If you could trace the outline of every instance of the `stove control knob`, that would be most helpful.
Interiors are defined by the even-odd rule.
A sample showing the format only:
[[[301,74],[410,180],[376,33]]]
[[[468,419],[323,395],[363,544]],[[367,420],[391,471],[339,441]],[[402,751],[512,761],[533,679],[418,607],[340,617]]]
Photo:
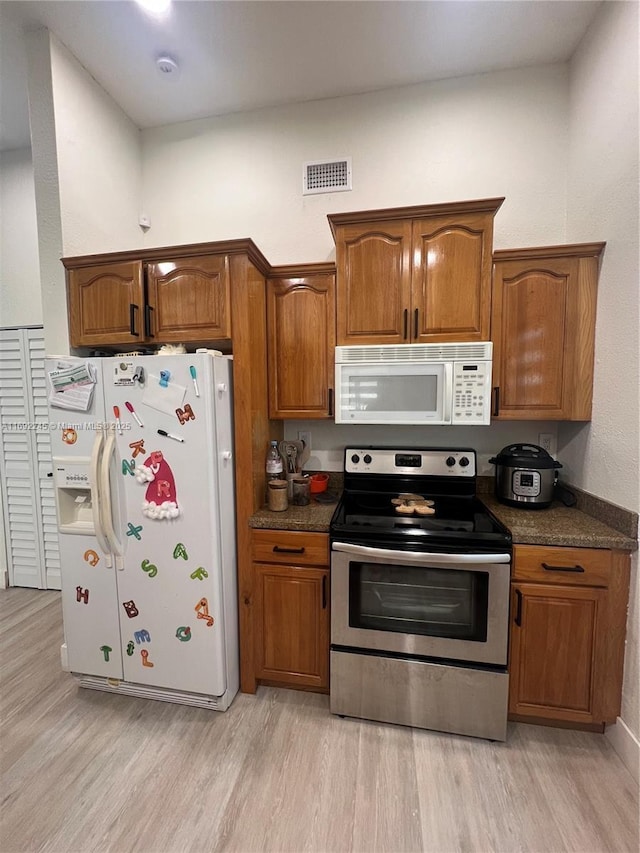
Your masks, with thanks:
[[[351,458],[351,460],[353,464],[357,464],[360,462],[360,458],[357,454],[353,454]]]
[[[456,462],[455,458],[451,456],[450,456],[446,459],[445,464],[450,468],[454,466]]]
[[[460,460],[460,466],[463,467],[467,467],[469,464],[469,460],[468,458],[463,456]]]
[[[372,457],[368,454],[366,454],[363,458],[364,463],[368,465],[372,462]]]

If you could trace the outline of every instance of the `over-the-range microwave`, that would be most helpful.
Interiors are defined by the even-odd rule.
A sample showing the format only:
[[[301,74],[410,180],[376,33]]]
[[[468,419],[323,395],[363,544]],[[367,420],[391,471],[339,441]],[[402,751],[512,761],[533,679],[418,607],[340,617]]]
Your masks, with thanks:
[[[492,342],[466,343],[338,346],[335,355],[335,423],[417,425],[486,425],[490,423],[492,359]]]

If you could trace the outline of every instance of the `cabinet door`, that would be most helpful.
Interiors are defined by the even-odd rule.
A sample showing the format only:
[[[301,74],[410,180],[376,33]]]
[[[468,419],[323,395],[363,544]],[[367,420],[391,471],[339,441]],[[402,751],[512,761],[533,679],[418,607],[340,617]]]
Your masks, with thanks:
[[[323,691],[328,685],[329,629],[329,570],[260,564],[254,564],[255,581],[255,653],[257,678],[288,684],[312,687]]]
[[[338,229],[336,240],[337,282],[337,345],[407,343],[409,339],[411,223],[408,219],[360,225],[347,225]]]
[[[495,265],[492,331],[494,346],[494,385],[499,388],[499,416],[505,418],[537,418],[560,419],[569,416],[565,379],[567,366],[567,310],[574,262],[569,259],[555,259],[537,266],[515,261]]]
[[[139,343],[144,341],[143,317],[144,301],[142,265],[139,261],[118,264],[87,266],[68,270],[69,320],[70,342],[73,347]]]
[[[330,274],[270,279],[267,283],[268,348],[269,360],[269,417],[274,418],[326,418],[333,415],[334,358],[335,340],[335,276]]]
[[[606,589],[517,583],[512,585],[511,618],[509,712],[516,715],[552,719],[559,721],[590,723],[603,722],[594,717],[597,687],[596,652],[600,638]]]
[[[413,342],[480,341],[489,340],[490,328],[493,215],[467,215],[431,217],[413,222],[413,260],[411,302],[411,337]]]
[[[499,417],[507,419],[546,419],[589,420],[591,416],[598,266],[604,243],[499,251],[494,254],[492,325],[495,410]]]
[[[201,342],[231,338],[230,317],[229,267],[227,255],[214,255],[180,259],[176,262],[171,261],[151,263],[147,266],[148,305],[145,318],[145,327],[150,338],[158,342]]]

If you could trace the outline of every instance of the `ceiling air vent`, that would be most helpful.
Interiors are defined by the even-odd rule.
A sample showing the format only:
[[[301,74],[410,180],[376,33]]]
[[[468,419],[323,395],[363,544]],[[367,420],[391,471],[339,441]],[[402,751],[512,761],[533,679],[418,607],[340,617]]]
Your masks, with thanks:
[[[303,194],[315,194],[346,191],[352,190],[351,157],[338,160],[328,161],[311,161],[303,164]]]

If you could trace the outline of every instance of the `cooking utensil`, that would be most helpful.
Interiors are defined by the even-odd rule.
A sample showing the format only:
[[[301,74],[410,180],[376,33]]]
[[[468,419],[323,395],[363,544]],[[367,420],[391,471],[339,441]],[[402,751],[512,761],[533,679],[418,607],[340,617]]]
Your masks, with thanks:
[[[286,464],[288,473],[299,473],[306,459],[303,460],[304,443],[296,440],[284,440],[279,443],[279,450],[282,457]]]

